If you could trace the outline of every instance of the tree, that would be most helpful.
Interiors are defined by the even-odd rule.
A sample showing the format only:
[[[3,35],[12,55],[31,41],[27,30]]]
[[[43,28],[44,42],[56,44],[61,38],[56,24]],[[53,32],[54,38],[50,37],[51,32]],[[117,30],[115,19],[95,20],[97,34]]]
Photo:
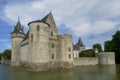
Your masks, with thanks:
[[[99,52],[102,52],[103,51],[101,45],[99,44],[94,44],[93,47],[93,49],[97,48]]]
[[[4,59],[9,60],[11,59],[11,50],[5,50],[2,55]]]
[[[105,41],[104,44],[104,50],[105,52],[109,52],[113,51],[113,47],[114,43],[113,45],[112,41],[108,40],[110,41]]]
[[[120,63],[120,31],[117,31],[112,37],[113,50],[115,53],[116,63]]]
[[[93,49],[89,49],[87,50],[82,51],[79,53],[79,57],[95,57],[95,53]]]
[[[1,59],[2,53],[0,53],[0,61]]]
[[[112,40],[110,41],[106,41],[104,44],[104,48],[105,52],[109,51],[108,52],[110,51],[115,52],[115,57],[116,63],[120,63],[120,31],[118,31],[112,36]]]

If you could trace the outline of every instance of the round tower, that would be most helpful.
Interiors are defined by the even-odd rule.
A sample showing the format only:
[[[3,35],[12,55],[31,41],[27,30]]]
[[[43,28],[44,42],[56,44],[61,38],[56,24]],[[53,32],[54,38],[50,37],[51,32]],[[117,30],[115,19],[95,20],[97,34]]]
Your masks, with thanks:
[[[30,51],[29,55],[30,53],[29,58],[29,65],[28,65],[30,70],[40,71],[44,71],[49,69],[49,25],[46,23],[42,22],[38,20],[39,21],[34,21],[29,23],[28,26],[29,24],[29,43],[30,49],[29,53]]]
[[[17,24],[14,26],[14,30],[11,34],[12,44],[12,49],[11,62],[11,66],[20,66],[20,44],[23,39],[25,36],[23,29],[23,25],[22,27],[21,24],[19,20],[18,20]]]

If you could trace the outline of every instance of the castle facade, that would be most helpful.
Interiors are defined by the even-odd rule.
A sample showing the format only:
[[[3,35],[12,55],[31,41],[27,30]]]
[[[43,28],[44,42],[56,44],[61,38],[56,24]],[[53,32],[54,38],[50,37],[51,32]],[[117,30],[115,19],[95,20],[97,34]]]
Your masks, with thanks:
[[[79,58],[79,53],[80,51],[85,50],[85,46],[83,44],[81,39],[80,39],[77,41],[79,42],[74,45],[72,41],[72,35],[68,34],[58,34],[58,30],[51,12],[50,13],[40,20],[33,21],[29,23],[28,22],[29,29],[26,35],[24,32],[24,29],[20,22],[20,19],[14,27],[14,29],[12,33],[11,32],[12,46],[12,51],[11,66],[20,66],[25,67],[30,70],[35,71],[43,71],[51,69],[64,68],[71,68],[75,66],[86,65],[106,64],[115,64],[114,53],[109,54],[101,53],[103,54],[98,54],[98,56],[94,58]]]
[[[28,34],[24,34],[24,31],[22,26],[19,20],[14,28],[14,30],[11,34],[12,42],[12,58],[11,65],[14,66],[23,66],[31,68],[29,69],[40,70],[47,70],[51,68],[69,68],[73,67],[73,49],[72,36],[69,34],[64,34],[60,35],[58,34],[58,30],[57,28],[51,12],[49,14],[42,19],[40,20],[33,21],[29,23],[28,22],[29,29],[27,33]]]

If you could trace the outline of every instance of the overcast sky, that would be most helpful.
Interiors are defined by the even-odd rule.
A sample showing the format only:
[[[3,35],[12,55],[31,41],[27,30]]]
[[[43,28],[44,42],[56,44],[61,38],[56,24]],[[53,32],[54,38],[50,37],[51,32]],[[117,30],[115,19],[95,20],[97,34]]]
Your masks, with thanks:
[[[28,28],[28,22],[40,19],[46,15],[51,11],[53,11],[52,12],[60,34],[67,33],[72,34],[73,38],[73,42],[76,43],[79,37],[81,37],[85,46],[88,48],[92,48],[92,45],[96,43],[104,44],[104,41],[109,40],[111,39],[113,34],[118,30],[120,29],[120,0],[0,0],[0,52],[5,51],[3,50],[11,48],[11,43],[10,32],[12,32],[13,28],[16,23],[19,15],[21,23],[25,28],[25,32],[27,32]]]

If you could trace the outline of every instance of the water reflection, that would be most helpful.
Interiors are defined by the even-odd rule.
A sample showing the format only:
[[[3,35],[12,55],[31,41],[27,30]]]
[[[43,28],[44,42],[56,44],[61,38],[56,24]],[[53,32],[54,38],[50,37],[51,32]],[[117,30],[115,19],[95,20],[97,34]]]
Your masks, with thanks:
[[[120,80],[120,65],[117,65],[116,68],[116,73],[117,79],[115,80]]]
[[[80,79],[81,80],[117,80],[116,77],[116,66],[88,66],[86,67],[78,67],[78,69],[77,69],[74,71],[73,71],[75,75],[73,76],[78,79],[75,79],[78,80]]]
[[[120,65],[112,66],[89,66],[77,67],[73,69],[67,70],[54,70],[42,72],[31,72],[24,70],[26,69],[18,68],[13,68],[9,66],[5,65],[0,65],[0,80],[120,80]]]

